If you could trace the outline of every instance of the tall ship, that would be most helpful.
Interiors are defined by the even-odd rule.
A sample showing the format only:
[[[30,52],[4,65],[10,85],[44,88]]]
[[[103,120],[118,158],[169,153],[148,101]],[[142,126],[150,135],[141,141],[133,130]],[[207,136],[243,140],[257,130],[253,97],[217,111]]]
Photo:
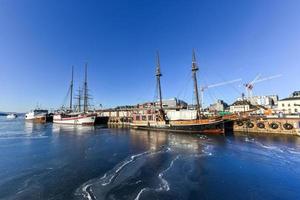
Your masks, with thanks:
[[[204,116],[201,108],[198,90],[197,73],[199,69],[196,60],[195,52],[193,49],[192,60],[192,77],[194,82],[193,87],[196,104],[193,110],[184,110],[180,109],[173,112],[180,114],[187,113],[195,113],[194,117],[189,117],[187,118],[181,117],[170,119],[168,116],[168,112],[163,107],[162,98],[161,83],[160,79],[162,75],[160,67],[160,61],[158,51],[157,54],[156,78],[158,101],[158,107],[155,102],[151,109],[139,109],[134,112],[131,127],[137,129],[157,130],[176,131],[185,132],[204,133],[208,133],[221,134],[225,133],[225,124],[224,120],[220,117],[212,117]]]
[[[79,93],[77,97],[78,101],[78,105],[74,108],[73,107],[73,66],[72,69],[72,74],[71,83],[69,88],[70,98],[69,104],[69,108],[58,111],[54,114],[53,119],[53,123],[61,124],[76,125],[94,125],[95,123],[96,118],[96,114],[92,113],[89,112],[88,107],[89,107],[88,100],[89,99],[88,95],[87,74],[87,63],[85,66],[85,77],[83,89],[83,98],[81,89],[79,89]],[[82,108],[81,101],[83,100],[83,111]]]

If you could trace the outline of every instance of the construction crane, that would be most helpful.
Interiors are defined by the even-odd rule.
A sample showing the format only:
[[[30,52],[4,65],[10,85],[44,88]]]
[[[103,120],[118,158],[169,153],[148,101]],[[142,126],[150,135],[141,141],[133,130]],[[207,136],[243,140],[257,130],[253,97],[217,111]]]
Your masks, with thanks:
[[[281,77],[281,74],[271,76],[263,78],[262,79],[260,74],[258,74],[251,82],[247,83],[244,84],[249,101],[250,100],[252,99],[253,93],[253,91],[252,93],[254,87],[257,83],[273,79]]]
[[[240,78],[238,79],[237,79],[229,81],[222,82],[214,84],[202,86],[200,90],[201,92],[201,104],[203,108],[204,100],[204,91],[207,89],[221,86],[237,82],[242,81],[242,79]]]

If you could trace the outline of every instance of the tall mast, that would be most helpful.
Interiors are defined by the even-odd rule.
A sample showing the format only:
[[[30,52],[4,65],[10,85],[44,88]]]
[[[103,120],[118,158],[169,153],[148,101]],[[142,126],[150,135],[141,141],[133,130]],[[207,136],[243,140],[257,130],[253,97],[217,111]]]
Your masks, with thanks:
[[[87,89],[88,91],[87,84],[87,62],[85,65],[85,74],[84,89],[84,106],[83,104],[84,108],[84,112],[87,112],[88,110],[88,93]]]
[[[81,103],[82,93],[81,95],[82,91],[80,87],[79,86],[78,95],[78,112],[81,112]]]
[[[157,53],[157,59],[156,74],[157,83],[158,95],[160,108],[161,110],[163,109],[162,102],[162,96],[161,87],[160,78],[162,75],[160,69],[160,62],[159,53],[157,50],[156,55]]]
[[[196,107],[197,113],[197,117],[200,118],[201,113],[200,108],[201,110],[200,106],[200,103],[198,89],[197,76],[197,72],[199,69],[196,62],[196,58],[194,49],[193,48],[192,61],[192,73],[194,85],[194,92],[196,100]]]
[[[73,70],[74,66],[72,66],[72,74],[70,88],[70,103],[69,107],[70,105],[70,110],[72,110],[72,106],[73,92]]]

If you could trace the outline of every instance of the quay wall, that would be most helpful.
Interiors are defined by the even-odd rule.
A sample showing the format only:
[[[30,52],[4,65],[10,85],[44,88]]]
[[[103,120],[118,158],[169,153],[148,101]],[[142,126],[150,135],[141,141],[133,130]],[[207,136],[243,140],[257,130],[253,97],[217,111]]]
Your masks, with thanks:
[[[242,132],[265,133],[283,134],[290,135],[296,135],[300,136],[300,118],[268,118],[260,117],[262,118],[254,117],[250,117],[239,119],[241,118],[233,118],[231,115],[230,118],[234,121],[233,126],[233,132]],[[137,112],[145,115],[150,111],[144,110],[106,110],[98,112],[98,116],[103,117],[108,117],[107,124],[110,125],[122,127],[130,127],[133,120],[133,116],[134,112]],[[167,112],[168,116],[173,120],[179,118],[184,118],[182,119],[190,118],[194,118],[194,114],[192,110],[188,112],[186,111],[180,112],[171,110]]]
[[[233,129],[236,132],[243,132],[264,133],[284,134],[288,135],[296,135],[300,136],[300,120],[298,119],[278,118],[270,119],[254,118],[250,118],[248,119],[239,119],[235,120],[234,124]]]

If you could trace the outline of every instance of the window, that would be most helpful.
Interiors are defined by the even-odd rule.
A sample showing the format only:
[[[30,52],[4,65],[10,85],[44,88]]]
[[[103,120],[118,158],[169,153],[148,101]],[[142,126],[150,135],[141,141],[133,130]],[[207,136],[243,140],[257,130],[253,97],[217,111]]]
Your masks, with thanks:
[[[142,121],[146,121],[146,116],[144,114],[142,117]]]
[[[148,121],[152,121],[153,120],[153,116],[151,115],[148,116]]]
[[[284,107],[284,103],[282,103],[282,107]]]
[[[290,103],[289,102],[288,107],[290,107]]]
[[[140,115],[136,116],[136,121],[140,121],[140,116],[138,116]]]
[[[296,114],[298,111],[298,109],[293,110],[295,111]]]

